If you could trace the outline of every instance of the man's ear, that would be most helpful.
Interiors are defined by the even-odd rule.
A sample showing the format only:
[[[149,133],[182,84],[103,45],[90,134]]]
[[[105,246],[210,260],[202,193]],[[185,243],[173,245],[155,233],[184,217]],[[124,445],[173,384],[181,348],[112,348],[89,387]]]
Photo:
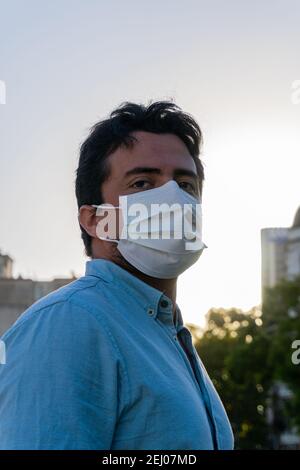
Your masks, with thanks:
[[[96,229],[98,220],[97,221],[96,213],[96,209],[90,205],[82,205],[79,210],[78,215],[78,220],[80,224],[90,236],[94,238],[97,237]]]

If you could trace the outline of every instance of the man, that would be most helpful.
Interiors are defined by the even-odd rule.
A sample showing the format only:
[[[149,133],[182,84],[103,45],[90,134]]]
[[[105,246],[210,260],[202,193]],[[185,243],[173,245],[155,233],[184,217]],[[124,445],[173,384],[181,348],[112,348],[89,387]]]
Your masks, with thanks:
[[[199,154],[202,137],[200,128],[192,117],[171,102],[155,102],[148,106],[125,103],[111,113],[109,118],[96,124],[82,146],[76,180],[76,193],[79,211],[79,221],[86,253],[92,260],[87,261],[85,276],[39,300],[25,312],[3,337],[6,347],[6,364],[0,368],[0,448],[8,449],[233,449],[232,431],[222,404],[193,345],[190,332],[183,324],[181,313],[176,303],[176,284],[178,275],[198,259],[204,247],[199,228],[194,231],[195,246],[190,235],[177,237],[174,219],[169,238],[162,233],[161,224],[171,219],[169,205],[175,202],[175,212],[185,222],[200,204],[204,174]],[[136,237],[139,231],[128,219],[135,202],[150,210],[157,204],[166,203],[159,216],[163,218],[159,224],[151,212],[139,217],[140,227],[148,227],[151,237]],[[117,226],[99,230],[101,223],[109,214],[119,214]],[[185,204],[191,211],[179,211]],[[130,206],[125,214],[125,200]],[[124,228],[131,233],[124,237]],[[189,240],[193,245],[184,245]]]

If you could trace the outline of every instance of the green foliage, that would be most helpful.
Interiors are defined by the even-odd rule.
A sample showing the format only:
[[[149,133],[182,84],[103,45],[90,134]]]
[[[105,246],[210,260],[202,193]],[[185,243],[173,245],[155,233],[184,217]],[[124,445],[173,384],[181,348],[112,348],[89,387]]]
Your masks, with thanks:
[[[287,384],[292,393],[287,412],[289,416],[291,424],[295,424],[300,432],[300,365],[293,364],[291,357],[293,353],[292,344],[295,340],[300,340],[300,277],[294,281],[285,281],[279,284],[273,291],[280,302],[276,305],[272,304],[273,314],[270,305],[272,298],[272,290],[269,291],[263,306],[267,318],[266,328],[272,340],[272,345],[269,354],[269,362],[274,364],[274,377]]]
[[[260,449],[274,447],[277,436],[283,431],[285,426],[297,425],[300,431],[300,390],[300,365],[293,364],[291,358],[293,351],[291,346],[294,339],[300,339],[300,278],[293,281],[284,281],[274,288],[266,291],[262,310],[256,307],[247,312],[236,309],[211,309],[207,315],[207,325],[201,336],[194,334],[195,346],[207,369],[223,401],[235,434],[236,448]],[[279,381],[286,383],[293,394],[282,410],[275,406],[272,388]],[[269,405],[276,411],[272,426],[266,418],[266,412]]]

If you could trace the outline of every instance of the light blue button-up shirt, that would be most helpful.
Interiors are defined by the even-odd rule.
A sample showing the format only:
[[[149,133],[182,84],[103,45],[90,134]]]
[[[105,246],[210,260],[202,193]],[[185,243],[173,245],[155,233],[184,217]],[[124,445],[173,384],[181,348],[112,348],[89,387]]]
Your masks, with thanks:
[[[6,364],[0,365],[0,449],[141,449],[145,450],[208,449],[233,449],[233,435],[224,407],[193,345],[190,332],[183,324],[180,309],[176,306],[176,321],[173,321],[172,302],[164,293],[150,286],[110,261],[96,259],[87,262],[85,276],[55,291],[33,304],[2,337],[6,347]]]

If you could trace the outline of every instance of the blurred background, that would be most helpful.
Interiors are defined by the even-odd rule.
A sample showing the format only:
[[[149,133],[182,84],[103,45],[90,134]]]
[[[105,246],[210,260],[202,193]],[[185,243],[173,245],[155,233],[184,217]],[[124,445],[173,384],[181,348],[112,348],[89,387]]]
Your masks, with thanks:
[[[1,335],[29,305],[42,296],[84,274],[86,258],[78,227],[74,185],[79,146],[87,135],[90,127],[123,101],[147,103],[151,100],[171,99],[197,119],[204,134],[203,160],[206,174],[203,198],[204,240],[208,247],[199,261],[179,279],[178,300],[184,320],[192,330],[196,347],[224,402],[233,426],[238,448],[300,448],[300,367],[296,341],[300,339],[300,110],[300,5],[297,0],[229,1],[169,0],[147,2],[132,0],[54,0],[50,2],[12,0],[0,2],[0,327]]]

